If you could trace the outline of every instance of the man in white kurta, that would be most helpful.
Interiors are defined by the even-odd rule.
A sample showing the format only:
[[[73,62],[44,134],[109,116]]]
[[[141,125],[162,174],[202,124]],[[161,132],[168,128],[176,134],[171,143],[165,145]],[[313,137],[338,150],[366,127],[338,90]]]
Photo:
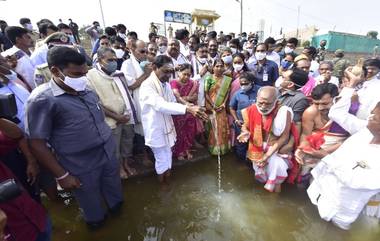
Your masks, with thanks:
[[[307,191],[312,203],[318,206],[318,210],[321,217],[327,221],[331,221],[343,229],[349,229],[351,223],[355,221],[372,196],[380,192],[380,144],[371,144],[373,136],[368,128],[365,128],[360,131],[346,140],[338,150],[322,159],[320,163],[313,169],[311,173],[314,179]]]
[[[141,62],[146,61],[147,56],[147,52],[146,45],[143,41],[138,41],[132,44],[132,53],[129,59],[125,60],[122,65],[121,70],[124,74],[129,88],[132,92],[137,114],[137,123],[135,123],[135,133],[141,136],[144,136],[144,134],[141,122],[141,107],[139,99],[140,87],[143,81],[145,81],[149,76],[151,72],[151,69],[149,65],[145,65],[143,69],[140,65]]]
[[[380,60],[376,59],[369,59],[365,61],[363,66],[366,70],[367,74],[363,77],[358,77],[346,70],[345,75],[348,80],[348,85],[340,92],[339,100],[331,108],[329,114],[329,118],[334,121],[351,134],[354,134],[367,126],[367,121],[373,108],[380,100],[379,89],[380,91],[380,81],[379,77],[380,67]],[[366,208],[366,214],[370,216],[374,216],[380,219],[380,194],[378,194],[372,198]],[[353,97],[353,96],[357,95],[358,101],[360,103],[359,108],[356,114],[350,114],[349,111]]]
[[[171,147],[174,146],[176,139],[176,134],[175,127],[173,122],[172,115],[182,115],[188,112],[201,117],[206,116],[199,106],[188,106],[177,103],[174,95],[168,82],[174,69],[171,59],[167,56],[161,55],[163,56],[158,56],[153,64],[153,71],[148,79],[143,82],[140,89],[140,98],[142,122],[145,136],[145,144],[151,148],[154,154],[155,160],[155,168],[161,182],[166,182],[169,175],[172,164],[172,154]]]

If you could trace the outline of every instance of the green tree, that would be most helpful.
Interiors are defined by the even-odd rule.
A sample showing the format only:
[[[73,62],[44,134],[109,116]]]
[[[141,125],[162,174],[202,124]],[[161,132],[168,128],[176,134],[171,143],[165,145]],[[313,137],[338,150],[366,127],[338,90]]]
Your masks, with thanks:
[[[377,31],[370,31],[367,33],[367,37],[369,37],[373,39],[377,39],[378,33]]]

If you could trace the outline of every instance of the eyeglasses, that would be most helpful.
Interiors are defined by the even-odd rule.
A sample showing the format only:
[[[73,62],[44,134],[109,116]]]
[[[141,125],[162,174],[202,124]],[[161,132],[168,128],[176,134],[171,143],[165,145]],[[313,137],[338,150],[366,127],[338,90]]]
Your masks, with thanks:
[[[146,54],[147,52],[147,50],[143,49],[142,49],[138,51],[140,54]]]

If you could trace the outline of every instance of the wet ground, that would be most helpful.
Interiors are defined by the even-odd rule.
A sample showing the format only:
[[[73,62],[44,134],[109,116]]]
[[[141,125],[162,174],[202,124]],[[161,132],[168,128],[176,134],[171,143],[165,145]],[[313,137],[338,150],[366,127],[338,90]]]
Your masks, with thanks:
[[[305,191],[294,186],[285,186],[282,193],[278,194],[269,193],[263,189],[262,185],[254,181],[253,173],[246,165],[239,163],[231,156],[222,157],[221,164],[221,190],[218,190],[218,167],[216,158],[211,158],[175,168],[170,191],[162,191],[159,186],[154,176],[141,177],[128,180],[124,183],[125,204],[121,213],[115,217],[109,217],[104,228],[95,232],[89,231],[83,222],[76,204],[73,200],[66,205],[46,203],[54,224],[53,241],[149,241],[240,241],[246,240],[267,241],[380,241],[380,226],[377,220],[363,216],[355,223],[350,231],[343,231],[333,225],[320,219],[316,207],[311,204]]]

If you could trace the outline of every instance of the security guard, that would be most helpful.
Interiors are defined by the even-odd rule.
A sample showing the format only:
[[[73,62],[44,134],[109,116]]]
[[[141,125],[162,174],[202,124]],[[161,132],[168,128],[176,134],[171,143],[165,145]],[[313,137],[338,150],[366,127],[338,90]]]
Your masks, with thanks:
[[[34,81],[36,86],[38,86],[44,83],[49,82],[51,78],[51,74],[46,61],[47,52],[51,47],[59,45],[70,45],[69,37],[64,33],[62,32],[57,32],[48,36],[45,40],[45,45],[36,50],[36,53],[39,49],[40,50],[38,56],[35,56],[35,59],[38,59],[40,55],[40,57],[42,64],[37,65],[34,75]]]

